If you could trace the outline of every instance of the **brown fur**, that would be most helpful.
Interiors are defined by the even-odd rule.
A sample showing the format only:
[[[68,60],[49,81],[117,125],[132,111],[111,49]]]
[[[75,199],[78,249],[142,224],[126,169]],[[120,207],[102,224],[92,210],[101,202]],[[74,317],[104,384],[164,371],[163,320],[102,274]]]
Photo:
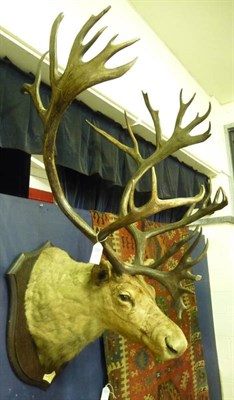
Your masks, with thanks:
[[[180,328],[160,311],[155,302],[155,293],[153,287],[147,284],[141,276],[131,276],[127,275],[117,276],[111,272],[111,267],[108,262],[104,262],[101,267],[91,264],[80,263],[71,259],[68,254],[60,249],[52,247],[44,250],[35,265],[27,288],[25,300],[26,315],[29,328],[37,347],[41,364],[46,367],[48,371],[58,368],[69,361],[89,343],[101,335],[106,329],[110,329],[147,346],[152,352],[163,360],[180,356],[186,350],[187,342]]]

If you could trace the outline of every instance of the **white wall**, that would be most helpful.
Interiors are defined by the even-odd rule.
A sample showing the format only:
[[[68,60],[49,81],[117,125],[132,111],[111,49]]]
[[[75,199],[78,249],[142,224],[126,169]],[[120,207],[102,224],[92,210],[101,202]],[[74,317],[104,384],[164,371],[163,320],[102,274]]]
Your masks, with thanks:
[[[29,187],[34,189],[43,190],[41,191],[51,192],[51,189],[48,181],[43,162],[43,158],[42,155],[35,155],[31,157],[30,178]]]
[[[234,381],[234,366],[233,362],[234,351],[233,347],[234,339],[234,271],[233,253],[234,233],[233,224],[224,223],[222,224],[214,224],[203,227],[203,231],[205,235],[209,240],[208,260],[210,280],[212,302],[216,341],[221,379],[223,390],[224,400],[232,400],[234,397]]]
[[[234,102],[233,102],[222,106],[223,121],[225,125],[233,124],[234,114]]]
[[[193,104],[188,112],[187,121],[194,117],[198,111],[204,114],[210,101],[212,105],[212,110],[210,118],[212,125],[212,136],[208,141],[188,149],[187,153],[190,158],[190,163],[197,167],[204,165],[214,177],[213,184],[215,189],[221,184],[230,198],[233,191],[233,176],[227,154],[224,126],[234,122],[233,103],[222,108],[215,98],[210,98],[137,14],[126,0],[107,1],[101,0],[96,2],[76,0],[56,1],[21,0],[21,2],[8,0],[1,11],[0,23],[3,27],[28,45],[43,53],[48,49],[48,42],[50,27],[54,19],[60,11],[64,11],[65,15],[58,37],[59,48],[58,52],[60,64],[64,65],[67,57],[69,47],[79,28],[91,14],[96,14],[110,3],[113,7],[98,25],[99,27],[107,25],[109,27],[103,35],[103,41],[107,42],[110,37],[116,33],[120,33],[118,40],[124,41],[133,37],[140,37],[140,41],[130,48],[126,50],[122,56],[117,56],[116,64],[128,61],[138,55],[138,61],[126,75],[118,80],[98,85],[97,89],[102,95],[139,118],[145,123],[152,127],[152,123],[143,102],[141,91],[148,91],[153,108],[160,109],[160,115],[164,134],[167,138],[172,131],[178,108],[178,96],[180,89],[184,87],[184,97],[186,101],[195,91],[197,94]],[[233,327],[231,323],[234,314],[233,301],[233,249],[234,228],[233,224],[219,224],[207,226],[204,231],[210,242],[208,257],[218,354],[224,394],[224,400],[230,400],[234,398],[233,386],[234,382],[234,375],[232,371],[233,333]],[[234,215],[232,202],[229,206],[215,215]],[[206,129],[208,123],[203,123],[202,130]],[[17,17],[12,18],[12,9]]]

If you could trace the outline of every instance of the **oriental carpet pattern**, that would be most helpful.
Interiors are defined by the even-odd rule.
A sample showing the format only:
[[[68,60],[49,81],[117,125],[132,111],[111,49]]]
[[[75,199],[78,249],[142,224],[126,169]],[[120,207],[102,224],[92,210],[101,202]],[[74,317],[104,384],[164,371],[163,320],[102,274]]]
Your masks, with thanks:
[[[184,301],[187,308],[183,313],[182,321],[178,320],[176,313],[171,303],[171,297],[168,291],[156,281],[146,278],[148,282],[155,287],[157,295],[157,304],[167,315],[181,327],[188,341],[189,345],[185,353],[178,359],[162,362],[153,356],[148,349],[130,341],[121,336],[109,331],[104,334],[104,344],[108,378],[108,382],[112,385],[114,394],[111,398],[118,400],[209,400],[209,394],[201,337],[199,329],[197,307],[195,295],[184,295]],[[161,256],[176,242],[183,238],[188,232],[188,228],[182,228],[159,235],[150,241],[146,251],[147,259]],[[123,228],[108,238],[118,257],[124,261],[131,259],[135,245],[133,240],[127,230]],[[113,214],[106,213],[92,212],[93,225],[97,230],[104,227],[116,218]],[[166,270],[173,269],[182,255],[183,250],[179,250],[161,269]],[[159,223],[144,221],[138,225],[142,230],[146,230],[153,225],[158,227]]]

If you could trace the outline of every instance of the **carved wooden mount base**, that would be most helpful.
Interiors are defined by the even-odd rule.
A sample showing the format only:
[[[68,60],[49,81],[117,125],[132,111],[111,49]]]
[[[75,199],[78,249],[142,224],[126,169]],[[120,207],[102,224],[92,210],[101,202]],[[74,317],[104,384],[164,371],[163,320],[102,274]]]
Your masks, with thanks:
[[[25,293],[32,269],[42,250],[53,245],[49,242],[47,243],[35,251],[28,253],[22,253],[12,265],[7,275],[7,278],[10,290],[10,300],[8,321],[7,346],[8,355],[12,368],[19,379],[26,383],[40,388],[46,390],[50,385],[49,381],[53,379],[53,375],[43,369],[39,362],[35,345],[28,329],[26,320],[24,303],[25,299]]]

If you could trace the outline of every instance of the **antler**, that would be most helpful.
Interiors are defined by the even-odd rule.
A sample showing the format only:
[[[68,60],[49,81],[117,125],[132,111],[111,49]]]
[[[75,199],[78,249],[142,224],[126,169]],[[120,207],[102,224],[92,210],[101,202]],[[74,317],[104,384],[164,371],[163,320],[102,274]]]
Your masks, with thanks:
[[[224,207],[227,203],[227,199],[222,189],[219,188],[212,203],[208,205],[211,193],[209,188],[208,194],[202,185],[200,192],[196,196],[187,198],[167,199],[159,199],[158,195],[156,174],[154,166],[178,150],[187,146],[205,141],[210,135],[211,124],[203,134],[190,136],[189,132],[206,119],[211,110],[210,104],[206,113],[201,116],[197,115],[186,127],[181,128],[182,119],[187,109],[194,99],[195,95],[185,104],[182,100],[182,89],[180,95],[180,106],[174,130],[170,138],[166,141],[162,141],[161,129],[158,111],[152,109],[149,102],[148,95],[143,93],[144,100],[153,120],[156,134],[156,147],[154,152],[147,159],[143,159],[140,154],[138,144],[135,136],[130,126],[126,115],[126,122],[129,134],[133,142],[133,147],[126,146],[102,130],[89,123],[95,131],[103,136],[119,148],[131,156],[135,161],[138,166],[135,173],[128,183],[124,191],[120,206],[119,215],[118,219],[100,232],[99,239],[104,240],[109,234],[122,227],[133,223],[138,220],[155,214],[166,209],[182,206],[190,206],[189,211],[181,221],[167,229],[168,230],[184,226],[206,215],[208,215]],[[138,207],[134,204],[134,195],[138,182],[146,172],[152,169],[152,191],[150,200],[144,206]],[[194,214],[192,213],[196,205],[203,200],[203,206]]]
[[[116,35],[109,41],[104,49],[95,57],[89,61],[85,62],[81,59],[85,54],[101,35],[105,28],[100,29],[87,44],[82,44],[83,39],[94,25],[109,11],[110,7],[108,7],[96,16],[91,16],[79,32],[74,41],[64,73],[60,74],[58,69],[56,40],[58,28],[63,17],[62,13],[57,17],[52,27],[50,41],[50,47],[49,51],[50,65],[51,98],[48,108],[45,108],[40,97],[41,67],[47,52],[43,55],[38,66],[36,78],[33,84],[24,84],[23,90],[31,95],[35,106],[44,124],[44,145],[43,154],[45,167],[49,182],[56,201],[62,211],[72,222],[77,227],[94,243],[96,240],[96,234],[92,228],[77,214],[69,204],[66,199],[60,184],[55,164],[54,153],[55,143],[58,129],[63,114],[76,96],[89,87],[102,82],[120,77],[128,71],[135,64],[136,59],[124,65],[110,69],[105,68],[105,63],[114,55],[121,50],[135,43],[139,39],[135,39],[119,44],[113,44]]]
[[[210,135],[210,122],[207,130],[199,135],[190,135],[191,131],[208,117],[211,109],[210,103],[206,113],[201,116],[197,115],[185,128],[181,126],[184,115],[193,100],[194,96],[186,103],[182,101],[182,90],[180,96],[180,106],[173,133],[167,141],[163,141],[158,111],[152,109],[147,94],[143,93],[144,100],[152,118],[156,135],[156,149],[146,160],[141,156],[137,140],[131,128],[126,113],[125,118],[129,134],[132,140],[133,147],[127,146],[112,137],[106,132],[94,126],[89,122],[96,132],[100,134],[119,148],[131,156],[136,163],[136,171],[126,186],[123,195],[117,220],[98,232],[98,240],[103,241],[104,250],[107,257],[114,267],[117,274],[126,273],[133,275],[140,274],[147,275],[156,279],[165,285],[170,290],[180,314],[184,306],[181,294],[189,290],[181,285],[181,281],[197,279],[191,272],[191,268],[198,259],[191,261],[189,254],[199,241],[201,233],[197,235],[196,231],[169,250],[168,254],[150,266],[145,266],[145,244],[148,239],[169,230],[184,226],[200,218],[224,207],[228,202],[222,189],[218,190],[213,201],[211,201],[211,190],[206,191],[204,186],[195,197],[163,200],[158,197],[155,165],[176,151],[187,146],[205,141]],[[63,17],[63,13],[59,15],[52,26],[49,51],[50,69],[51,98],[47,109],[43,104],[40,95],[41,69],[42,63],[47,53],[41,57],[34,84],[24,84],[24,90],[31,95],[37,110],[43,122],[45,131],[43,156],[47,174],[56,202],[62,211],[80,231],[84,233],[93,243],[97,241],[97,234],[74,210],[66,199],[59,181],[55,163],[55,144],[58,128],[63,114],[75,97],[87,88],[99,83],[122,76],[131,68],[135,60],[115,68],[107,69],[104,65],[113,55],[136,42],[137,39],[118,44],[113,43],[116,36],[111,39],[102,51],[86,63],[82,59],[85,54],[101,35],[105,28],[99,30],[88,43],[83,44],[83,40],[92,27],[110,10],[109,6],[99,14],[90,18],[81,29],[74,41],[65,70],[61,75],[58,67],[56,42],[58,28]],[[132,234],[136,244],[137,254],[133,265],[121,263],[117,258],[115,253],[108,241],[104,241],[109,235],[122,227],[126,227]],[[140,232],[134,223],[139,220],[166,209],[182,206],[189,206],[187,213],[181,220],[170,224],[160,226],[155,231]],[[152,179],[152,189],[151,198],[143,206],[137,207],[134,201],[134,194],[138,183],[145,173],[151,169]],[[176,268],[168,272],[157,270],[158,265],[163,263],[182,246],[186,245],[191,239],[195,241],[188,247]],[[199,202],[200,208],[194,210]],[[205,254],[205,248],[200,257]]]

